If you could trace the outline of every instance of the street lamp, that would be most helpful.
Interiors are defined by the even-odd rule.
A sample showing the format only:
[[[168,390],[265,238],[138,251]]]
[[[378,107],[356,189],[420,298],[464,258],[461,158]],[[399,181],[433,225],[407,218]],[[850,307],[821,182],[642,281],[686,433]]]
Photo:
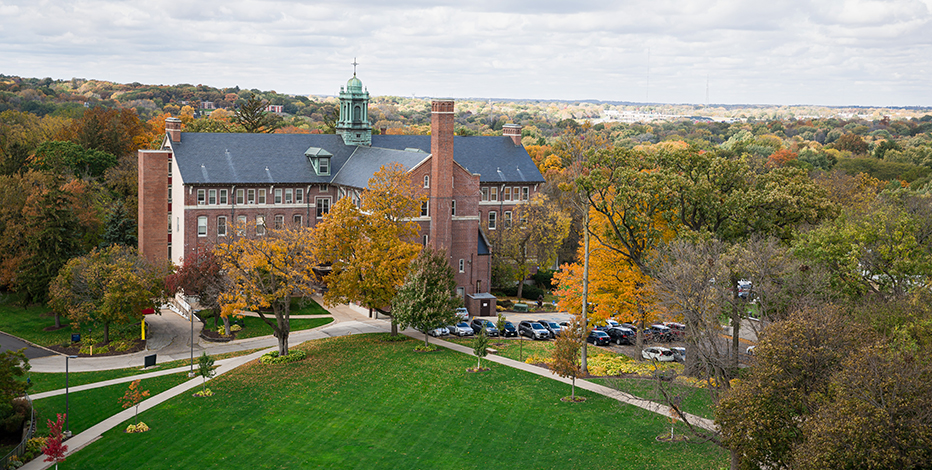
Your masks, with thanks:
[[[193,369],[193,356],[194,328],[193,317],[194,319],[195,310],[192,308],[189,314],[190,316],[191,333],[190,342],[190,358],[191,362],[190,366],[191,368],[188,376],[191,377],[195,376]]]
[[[69,359],[73,358],[77,358],[79,356],[73,355],[65,356],[66,360],[66,398],[65,429],[64,436],[66,439],[71,437],[72,433],[71,435],[69,424]]]

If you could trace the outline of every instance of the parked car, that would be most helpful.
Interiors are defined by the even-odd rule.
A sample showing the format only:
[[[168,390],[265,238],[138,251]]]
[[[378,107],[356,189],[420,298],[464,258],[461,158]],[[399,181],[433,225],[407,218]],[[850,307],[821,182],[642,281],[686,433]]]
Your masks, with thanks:
[[[586,341],[595,345],[607,345],[611,342],[611,338],[606,332],[599,330],[594,330],[589,333],[586,339]]]
[[[554,322],[547,320],[537,320],[541,325],[550,332],[551,338],[555,338],[562,333],[562,329],[560,325]]]
[[[686,348],[682,347],[674,347],[670,348],[673,353],[674,361],[684,363],[686,356]]]
[[[667,362],[674,361],[674,357],[673,353],[670,349],[662,347],[649,347],[642,350],[642,356],[644,359],[660,361],[661,362]]]
[[[519,334],[535,339],[550,339],[550,332],[539,323],[525,320],[527,321],[521,321],[518,328]]]
[[[504,329],[500,332],[503,337],[517,337],[518,333],[517,329],[511,321],[505,321],[504,325]]]
[[[664,322],[663,325],[668,327],[671,331],[675,340],[680,341],[685,340],[685,325],[681,323],[675,322]]]
[[[652,324],[649,328],[652,341],[669,342],[674,340],[674,335],[670,328],[661,324]]]
[[[476,335],[480,330],[484,329],[487,336],[492,337],[498,337],[500,333],[497,327],[490,321],[486,319],[473,319],[470,325]]]
[[[610,319],[605,320],[605,321],[608,327],[611,328],[619,327],[622,325],[621,324],[611,319]]]
[[[474,332],[472,328],[469,323],[464,322],[460,322],[455,325],[448,327],[451,335],[462,336],[460,337],[474,335]]]
[[[605,331],[610,337],[612,341],[619,345],[624,344],[633,344],[636,340],[636,335],[635,331],[627,328],[619,327],[613,327]]]
[[[464,321],[468,321],[469,317],[469,313],[467,309],[462,307],[460,308],[455,309],[456,319]]]
[[[435,337],[440,337],[449,335],[450,333],[447,327],[439,327],[428,331],[428,335]]]

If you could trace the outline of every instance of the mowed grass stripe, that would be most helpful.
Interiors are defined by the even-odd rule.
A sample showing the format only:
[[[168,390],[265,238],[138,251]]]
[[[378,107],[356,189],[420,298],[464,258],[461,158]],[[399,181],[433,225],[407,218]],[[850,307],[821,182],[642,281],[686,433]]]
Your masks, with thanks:
[[[216,395],[205,400],[182,395],[140,416],[153,430],[130,436],[114,430],[66,461],[60,468],[218,468],[228,469],[283,468],[423,468],[428,469],[498,468],[719,468],[726,464],[725,454],[710,444],[658,444],[653,438],[669,430],[667,419],[584,391],[586,403],[562,403],[558,399],[569,394],[568,385],[492,363],[492,372],[472,374],[464,370],[475,365],[475,358],[446,350],[430,353],[413,353],[415,342],[381,343],[377,334],[324,339],[297,346],[309,352],[309,358],[296,364],[270,366],[251,364],[209,382]]]

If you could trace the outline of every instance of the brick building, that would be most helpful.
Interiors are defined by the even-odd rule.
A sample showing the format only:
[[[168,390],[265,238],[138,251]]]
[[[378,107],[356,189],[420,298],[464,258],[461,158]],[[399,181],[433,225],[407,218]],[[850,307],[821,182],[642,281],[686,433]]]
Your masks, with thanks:
[[[230,134],[181,132],[181,121],[175,118],[166,119],[166,137],[160,150],[139,150],[139,250],[148,259],[169,259],[178,264],[230,236],[261,236],[266,228],[294,224],[313,227],[338,199],[348,196],[357,201],[369,178],[384,165],[398,163],[407,170],[414,183],[430,195],[419,218],[421,243],[445,249],[456,274],[457,293],[464,297],[471,314],[494,315],[494,298],[489,295],[491,249],[488,233],[510,223],[515,206],[531,199],[544,179],[520,142],[521,127],[507,125],[502,137],[454,137],[454,101],[447,100],[432,101],[431,136],[404,136],[372,135],[368,119],[368,94],[355,74],[340,91],[340,117],[335,135],[315,134]],[[234,226],[246,226],[246,231],[234,234]]]

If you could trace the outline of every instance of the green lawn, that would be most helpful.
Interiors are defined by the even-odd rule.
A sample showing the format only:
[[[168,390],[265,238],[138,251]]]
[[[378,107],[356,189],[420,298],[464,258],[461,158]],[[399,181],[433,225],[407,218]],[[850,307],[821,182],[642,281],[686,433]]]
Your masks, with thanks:
[[[272,328],[259,317],[255,317],[243,316],[244,329],[236,333],[236,339],[243,339],[264,336],[268,336],[273,334]],[[293,319],[290,320],[291,332],[315,328],[333,322],[333,318]]]
[[[129,387],[129,383],[123,383],[95,389],[69,393],[69,425],[72,433],[76,434],[123,410],[119,400]],[[55,420],[57,413],[65,413],[65,394],[33,401],[38,414],[38,422],[37,431],[39,435],[47,435],[47,419]],[[188,380],[186,372],[144,379],[140,383],[140,390],[148,390],[151,397],[171,388]]]
[[[190,365],[190,359],[159,363],[154,367],[146,369],[140,368],[141,367],[87,372],[70,372],[68,379],[70,387],[125,377]],[[30,372],[20,380],[29,378],[32,384],[28,392],[32,394],[65,388],[65,373],[42,373]],[[247,350],[221,354],[211,356],[217,360],[246,355],[259,350],[259,349]],[[197,370],[197,356],[193,367]]]
[[[553,341],[533,340],[522,337],[514,338],[490,338],[489,347],[498,351],[496,354],[502,357],[523,362],[530,356],[543,357],[550,357],[554,343]],[[460,337],[448,336],[441,338],[443,340],[471,347],[474,337]],[[588,345],[587,352],[587,358],[599,354],[606,354],[615,355],[614,352],[591,345]]]
[[[47,346],[69,342],[71,337],[72,329],[66,318],[61,319],[62,328],[54,331],[44,331],[48,327],[54,327],[55,319],[53,315],[46,315],[50,310],[46,305],[33,305],[26,308],[22,307],[17,296],[10,294],[1,294],[0,299],[0,330],[39,345]]]
[[[294,347],[307,350],[310,357],[297,363],[269,366],[252,363],[211,381],[210,388],[218,395],[204,399],[185,394],[139,416],[153,429],[143,434],[126,434],[118,427],[61,464],[62,469],[110,468],[145,469],[191,468],[242,469],[271,468],[418,468],[433,469],[586,468],[717,469],[728,465],[725,452],[708,443],[658,443],[654,437],[669,432],[667,418],[583,391],[585,403],[562,403],[560,398],[569,394],[568,385],[492,363],[492,372],[473,374],[465,371],[474,365],[474,358],[444,349],[430,353],[414,353],[415,340],[391,343],[378,341],[382,335],[358,335],[313,341]]]
[[[680,384],[667,382],[663,384],[671,395],[681,397],[681,408],[689,413],[710,419],[714,419],[714,404],[707,390]],[[591,382],[603,385],[649,400],[664,403],[663,396],[656,381],[652,379],[608,377],[609,378],[600,378],[586,379]]]

